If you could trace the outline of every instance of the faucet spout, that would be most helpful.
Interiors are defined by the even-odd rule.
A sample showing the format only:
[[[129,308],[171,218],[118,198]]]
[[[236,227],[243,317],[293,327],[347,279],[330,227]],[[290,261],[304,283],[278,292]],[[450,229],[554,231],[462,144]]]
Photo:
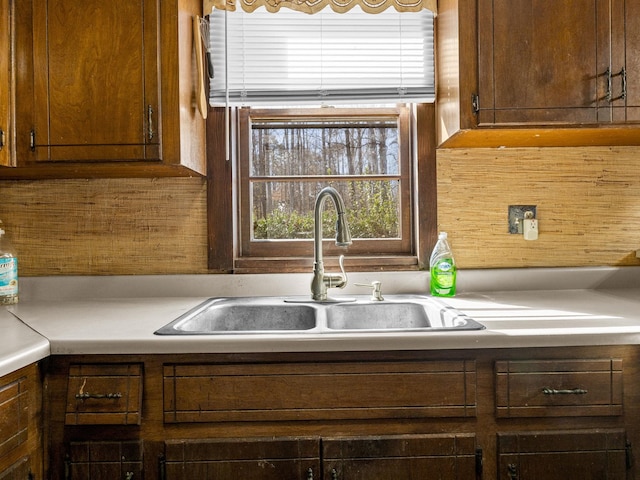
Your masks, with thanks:
[[[352,242],[349,227],[345,215],[345,209],[343,199],[335,188],[331,187],[326,187],[319,192],[316,198],[314,212],[314,263],[313,278],[311,286],[313,300],[321,301],[327,300],[327,288],[344,288],[347,283],[347,278],[343,263],[343,256],[340,257],[340,262],[341,274],[325,274],[324,270],[322,245],[323,229],[322,213],[327,197],[333,201],[337,212],[336,233],[336,246],[349,246]]]

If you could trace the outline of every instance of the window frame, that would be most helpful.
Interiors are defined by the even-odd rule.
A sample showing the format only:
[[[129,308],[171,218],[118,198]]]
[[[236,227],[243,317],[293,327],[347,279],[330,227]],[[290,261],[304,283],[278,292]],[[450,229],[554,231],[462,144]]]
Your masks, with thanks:
[[[400,237],[391,239],[355,239],[348,250],[351,255],[374,254],[387,254],[408,255],[411,250],[413,237],[411,191],[412,184],[409,110],[405,107],[383,109],[379,108],[357,109],[349,108],[279,109],[258,109],[240,108],[239,113],[238,155],[239,207],[238,213],[240,238],[238,243],[240,248],[238,258],[265,257],[308,257],[313,255],[313,239],[261,241],[251,239],[251,195],[250,182],[260,182],[260,177],[254,177],[249,173],[251,160],[250,143],[253,121],[303,121],[312,119],[353,121],[375,118],[393,118],[396,123],[399,134],[399,142],[400,172],[395,176],[403,185],[399,197],[401,208],[399,215],[399,223]],[[325,182],[325,186],[337,181],[347,181],[352,178],[348,176],[324,175],[309,178]],[[326,255],[338,255],[346,250],[336,247],[333,241],[327,240],[322,243]],[[358,179],[378,180],[383,176],[357,176]],[[299,181],[303,182],[305,177],[300,177]],[[280,181],[288,181],[285,177]]]
[[[234,204],[241,206],[239,184],[234,174],[233,161],[226,161],[225,119],[227,115],[223,107],[210,108],[207,120],[207,154],[208,172],[207,179],[208,265],[210,271],[220,273],[275,273],[311,271],[313,260],[313,241],[309,240],[311,250],[298,252],[294,255],[278,255],[276,251],[272,256],[256,255],[252,256],[242,255],[242,248],[237,230],[238,226]],[[412,134],[411,195],[410,223],[412,228],[410,236],[411,246],[403,253],[381,255],[374,251],[350,254],[349,249],[336,249],[326,240],[325,251],[329,256],[324,260],[327,267],[337,266],[337,258],[331,258],[332,255],[345,254],[347,269],[353,271],[373,271],[415,270],[428,268],[428,255],[437,237],[437,224],[435,104],[414,104],[411,113],[416,128]],[[231,144],[239,151],[242,147],[232,140]]]

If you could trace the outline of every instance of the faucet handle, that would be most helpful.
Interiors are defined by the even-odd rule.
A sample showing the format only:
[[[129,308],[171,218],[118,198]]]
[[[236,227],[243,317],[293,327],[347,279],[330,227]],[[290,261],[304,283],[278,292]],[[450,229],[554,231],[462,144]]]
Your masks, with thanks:
[[[328,273],[324,274],[323,280],[327,288],[343,288],[347,285],[348,279],[346,272],[344,268],[344,255],[339,255],[339,266],[342,273],[334,273],[336,274]]]
[[[373,281],[370,283],[356,283],[353,285],[372,288],[372,293],[371,300],[378,301],[383,301],[384,297],[382,296],[381,287],[382,283],[379,281]]]

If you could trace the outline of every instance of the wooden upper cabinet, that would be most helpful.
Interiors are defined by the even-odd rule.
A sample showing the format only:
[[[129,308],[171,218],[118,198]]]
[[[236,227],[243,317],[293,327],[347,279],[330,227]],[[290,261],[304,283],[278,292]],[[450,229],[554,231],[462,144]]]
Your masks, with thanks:
[[[31,178],[54,177],[152,176],[205,174],[205,125],[192,100],[197,84],[194,63],[192,17],[202,11],[201,1],[163,0],[161,9],[160,0],[34,0],[19,3],[16,14],[18,29],[16,37],[17,89],[15,94],[18,115],[16,148],[17,168],[0,171],[0,175]]]
[[[633,0],[612,0],[616,12],[612,44],[612,72],[615,76],[612,82],[613,111],[611,119],[615,122],[640,122],[640,2]]]
[[[640,57],[635,46],[640,44],[640,35],[636,32],[639,22],[640,7],[624,0],[575,0],[560,2],[544,0],[478,0],[478,47],[479,63],[478,124],[541,124],[545,125],[568,124],[598,124],[639,120],[640,112],[626,108],[640,103],[640,93],[636,78],[640,72]]]
[[[106,2],[99,0],[48,0],[34,2],[34,60],[36,73],[34,77],[34,122],[33,145],[36,162],[156,160],[160,158],[158,129],[159,97],[158,68],[158,38],[159,6],[155,0],[117,0]]]
[[[11,57],[11,34],[12,30],[10,10],[13,4],[11,0],[0,0],[0,167],[12,166],[12,156],[10,152],[11,145],[10,140],[10,131],[12,131],[11,112],[12,92],[10,59]]]
[[[557,2],[542,0],[478,0],[479,64],[479,124],[543,123],[597,123],[600,116],[605,117],[610,107],[606,96],[607,70],[609,62],[609,0],[576,0]]]

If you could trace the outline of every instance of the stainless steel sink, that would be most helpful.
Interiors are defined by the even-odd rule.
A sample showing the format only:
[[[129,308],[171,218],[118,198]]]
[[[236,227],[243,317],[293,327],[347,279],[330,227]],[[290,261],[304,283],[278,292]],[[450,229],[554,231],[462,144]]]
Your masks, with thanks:
[[[367,329],[377,330],[382,329],[404,329],[427,328],[432,326],[424,307],[416,303],[398,303],[376,302],[372,303],[335,304],[327,308],[327,327],[332,330]]]
[[[315,302],[306,298],[294,299],[278,297],[211,298],[155,332],[159,335],[258,334],[262,333],[277,334],[305,333],[330,334],[353,332],[422,332],[456,330],[481,330],[485,326],[437,299],[431,297],[406,295],[386,295],[384,301],[374,301],[365,295],[339,301],[325,302]]]
[[[313,329],[316,325],[316,313],[314,307],[303,304],[294,304],[286,303],[281,300],[255,297],[257,298],[214,298],[206,301],[154,333],[162,335],[197,334],[274,332],[281,331],[303,331]]]
[[[333,330],[364,330],[403,331],[407,330],[428,331],[459,330],[482,330],[484,326],[457,310],[435,299],[427,297],[411,297],[407,299],[394,299],[382,302],[372,301],[338,304],[327,306],[327,328]]]

